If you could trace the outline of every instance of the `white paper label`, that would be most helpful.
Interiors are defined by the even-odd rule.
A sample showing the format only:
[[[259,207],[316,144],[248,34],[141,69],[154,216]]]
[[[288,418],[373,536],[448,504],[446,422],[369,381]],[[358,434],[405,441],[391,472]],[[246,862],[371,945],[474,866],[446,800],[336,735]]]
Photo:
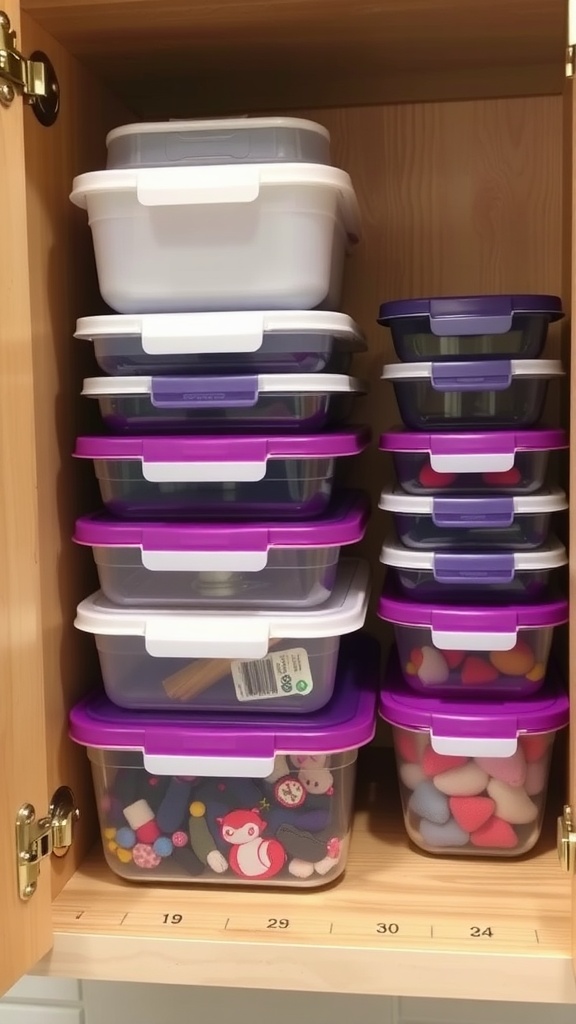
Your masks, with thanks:
[[[231,670],[237,698],[240,702],[296,696],[305,697],[312,692],[313,684],[307,651],[302,648],[274,652],[259,660],[247,661],[231,661]]]

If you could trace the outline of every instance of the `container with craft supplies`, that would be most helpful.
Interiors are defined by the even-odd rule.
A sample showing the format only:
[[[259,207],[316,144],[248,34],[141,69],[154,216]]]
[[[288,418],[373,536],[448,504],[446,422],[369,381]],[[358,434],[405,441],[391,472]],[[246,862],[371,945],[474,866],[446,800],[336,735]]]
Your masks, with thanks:
[[[84,700],[70,712],[70,736],[87,750],[91,762],[104,854],[111,871],[133,882],[196,884],[216,883],[312,888],[337,878],[345,871],[351,827],[357,750],[374,737],[379,654],[376,642],[365,637],[343,645],[335,696],[325,708],[307,717],[271,714],[246,716],[241,724],[231,715],[136,713],[117,708],[100,693]]]
[[[74,180],[71,201],[87,211],[93,239],[101,296],[112,309],[122,313],[325,308],[338,310],[345,256],[360,236],[358,205],[349,175],[340,169],[316,163],[253,163],[240,165],[173,166],[104,170],[81,175]]]
[[[196,433],[209,431],[319,431],[344,422],[349,415],[354,397],[366,393],[366,385],[355,378],[341,374],[272,374],[259,375],[211,376],[159,376],[101,377],[84,379],[82,395],[98,401],[104,427],[114,434]]]
[[[547,295],[485,295],[481,296],[437,297],[387,302],[381,305],[378,323],[390,329],[396,353],[399,359],[406,362],[475,359],[533,359],[540,356],[545,344],[549,325],[563,318],[562,303],[560,297]]]
[[[508,604],[500,606],[487,602],[429,603],[402,595],[389,575],[378,605],[378,617],[393,624],[402,673],[409,688],[423,693],[452,694],[459,699],[477,696],[487,700],[493,697],[528,696],[541,688],[546,674],[554,630],[568,621],[568,601],[563,598],[549,597],[533,604]]]
[[[131,519],[204,518],[240,519],[245,518],[306,518],[324,514],[332,495],[337,459],[360,454],[366,447],[370,436],[364,428],[357,428],[321,434],[199,436],[129,437],[81,437],[76,442],[75,457],[93,460],[104,506],[113,515]]]
[[[433,433],[399,430],[394,430],[381,435],[379,444],[380,450],[391,453],[398,482],[403,491],[416,495],[473,495],[477,497],[488,495],[529,495],[541,490],[548,481],[550,454],[568,448],[566,431],[559,429],[534,429],[528,430]]]
[[[386,365],[381,376],[393,384],[401,418],[407,427],[413,430],[475,430],[485,428],[499,430],[532,426],[538,422],[542,414],[549,381],[556,381],[564,375],[559,360],[470,360],[454,362],[418,362]]]
[[[495,604],[505,604],[511,601],[530,602],[541,599],[550,589],[551,585],[558,583],[556,570],[566,566],[568,561],[566,550],[559,540],[552,536],[546,544],[535,550],[523,551],[505,551],[492,549],[459,551],[451,549],[436,550],[408,548],[389,537],[381,549],[380,561],[393,569],[401,590],[407,597],[423,601],[479,600]]]
[[[83,318],[77,321],[75,337],[93,342],[96,361],[103,372],[114,376],[147,375],[306,373],[349,373],[353,353],[366,351],[366,342],[358,326],[345,314],[319,310],[303,311],[278,310],[202,313],[127,315],[109,315]]]
[[[569,723],[569,699],[553,670],[538,694],[522,697],[490,698],[481,702],[460,701],[451,698],[412,693],[403,682],[394,652],[385,673],[380,702],[380,714],[392,727],[405,825],[410,840],[429,853],[450,855],[519,856],[533,848],[540,835],[547,794],[549,771],[555,734]]]
[[[112,603],[99,591],[78,605],[75,627],[95,636],[105,689],[112,702],[129,709],[233,711],[243,714],[277,712],[306,714],[324,706],[333,694],[340,637],[364,626],[369,590],[369,572],[364,562],[342,559],[339,564],[335,584],[329,599],[317,607],[277,609],[252,606],[248,609],[130,608]]]
[[[568,505],[565,492],[558,488],[545,490],[530,495],[493,495],[471,496],[419,495],[409,494],[399,489],[385,488],[381,494],[379,505],[381,509],[392,513],[397,534],[403,546],[420,551],[469,551],[474,552],[496,550],[515,552],[531,551],[545,545],[549,536],[551,514],[567,509]]]
[[[359,492],[342,492],[336,496],[325,514],[311,521],[261,522],[238,522],[231,531],[230,522],[133,522],[112,518],[105,512],[77,520],[74,539],[78,544],[91,545],[104,595],[116,604],[134,607],[160,607],[313,608],[328,600],[334,588],[341,547],[361,541],[365,532],[370,510],[368,498]]]
[[[226,164],[278,163],[297,162],[330,164],[330,134],[324,126],[308,120],[288,117],[240,117],[208,120],[176,120],[128,124],[116,128],[109,132],[106,139],[108,169]]]

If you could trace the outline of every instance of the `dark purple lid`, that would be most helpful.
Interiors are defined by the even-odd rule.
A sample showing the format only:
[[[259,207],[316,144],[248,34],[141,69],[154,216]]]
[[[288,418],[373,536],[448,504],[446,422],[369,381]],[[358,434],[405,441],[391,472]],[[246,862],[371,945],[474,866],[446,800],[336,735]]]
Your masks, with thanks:
[[[368,636],[356,634],[342,641],[333,699],[323,708],[304,716],[300,714],[242,713],[241,717],[230,713],[155,711],[130,711],[117,707],[102,693],[98,692],[82,700],[70,713],[70,737],[81,745],[104,749],[137,750],[146,754],[162,756],[231,757],[265,759],[280,753],[331,753],[354,749],[370,742],[375,731],[377,689],[380,666],[379,644]]]
[[[555,666],[551,663],[544,686],[532,695],[473,701],[466,699],[417,693],[406,684],[402,676],[396,649],[389,658],[380,695],[379,712],[383,719],[393,725],[420,731],[429,731],[436,737],[455,737],[482,740],[512,739],[523,733],[543,733],[565,728],[569,720],[569,699]]]
[[[411,299],[383,303],[380,307],[378,323],[388,326],[391,321],[401,318],[424,317],[428,319],[430,331],[437,336],[471,336],[477,334],[502,334],[511,330],[514,314],[545,315],[551,323],[563,318],[562,301],[558,296],[544,295],[486,295],[482,296],[454,296]]]
[[[230,522],[152,522],[119,520],[103,511],[76,520],[74,539],[79,544],[98,546],[123,546],[138,547],[145,551],[265,551],[273,547],[306,547],[337,546],[358,542],[364,535],[370,512],[370,503],[367,495],[357,491],[345,491],[337,494],[325,514],[313,520],[277,522],[240,521],[231,528]]]
[[[566,431],[558,428],[510,431],[439,432],[435,433],[408,431],[398,428],[382,434],[379,440],[379,449],[383,451],[398,452],[431,452],[448,455],[457,454],[493,454],[512,453],[519,450],[538,451],[568,448],[568,441]]]
[[[74,455],[79,458],[102,459],[142,459],[149,463],[194,462],[264,462],[269,458],[300,458],[333,457],[357,454],[365,449],[371,437],[367,428],[359,427],[355,429],[305,435],[268,435],[260,436],[236,434],[217,436],[184,436],[180,435],[159,437],[149,436],[84,436],[77,439]]]
[[[402,597],[391,578],[387,577],[378,605],[377,614],[383,620],[406,626],[429,627],[442,634],[457,633],[502,633],[511,634],[522,628],[553,627],[568,622],[568,601],[564,598],[548,599],[533,604],[496,606],[487,604],[462,603],[452,604],[448,602],[429,604]]]

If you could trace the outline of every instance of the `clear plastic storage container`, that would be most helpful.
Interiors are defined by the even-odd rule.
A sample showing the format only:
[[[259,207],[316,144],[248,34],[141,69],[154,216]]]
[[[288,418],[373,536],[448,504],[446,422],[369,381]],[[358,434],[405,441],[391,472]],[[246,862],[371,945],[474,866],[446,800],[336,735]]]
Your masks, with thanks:
[[[313,887],[335,879],[345,870],[352,819],[357,749],[374,737],[378,651],[374,642],[364,638],[340,657],[336,695],[326,708],[308,717],[246,716],[239,725],[232,716],[123,712],[98,693],[75,707],[70,715],[70,736],[89,749],[104,853],[111,871],[133,882]]]
[[[242,117],[207,120],[176,120],[128,124],[113,129],[107,136],[107,168],[164,167],[177,165],[234,164],[277,162],[298,162],[330,164],[330,134],[324,126],[308,120],[285,117]]]
[[[97,399],[105,428],[114,434],[173,433],[191,433],[214,430],[283,431],[318,431],[343,422],[349,415],[353,397],[365,393],[366,385],[355,378],[340,374],[266,374],[260,375],[168,377],[162,376],[101,377],[85,379],[82,394],[86,397]]]
[[[382,547],[380,561],[393,568],[401,590],[406,596],[424,601],[480,600],[495,604],[505,604],[511,601],[537,601],[549,591],[551,583],[557,583],[553,572],[568,563],[566,548],[553,536],[549,542],[538,549],[526,551],[507,551],[488,549],[477,551],[432,550],[410,549],[390,538]]]
[[[353,492],[338,495],[324,516],[311,521],[237,523],[231,531],[229,522],[167,523],[122,521],[101,513],[78,519],[73,540],[92,547],[101,587],[107,599],[120,605],[146,607],[154,606],[312,608],[329,599],[335,584],[341,547],[358,542],[364,535],[369,515],[369,501],[365,495]]]
[[[114,376],[131,375],[159,375],[263,373],[349,373],[353,353],[366,350],[366,342],[358,326],[345,314],[317,310],[305,311],[278,310],[208,313],[128,315],[111,315],[83,318],[77,321],[75,337],[92,341],[97,362],[103,372]]]
[[[439,297],[388,302],[381,305],[378,322],[390,328],[395,350],[400,359],[407,362],[434,360],[514,358],[531,359],[539,357],[545,345],[549,324],[563,318],[562,303],[560,297],[547,295],[485,295],[481,296]]]
[[[533,495],[485,495],[480,497],[415,495],[387,488],[382,491],[378,507],[392,513],[398,537],[405,547],[420,550],[486,550],[529,551],[540,547],[548,541],[551,514],[568,508],[565,492],[559,489],[545,490]]]
[[[120,313],[187,312],[215,310],[339,308],[345,253],[360,236],[358,206],[349,176],[339,169],[311,163],[275,163],[225,166],[170,167],[98,171],[74,179],[71,202],[87,210],[93,239],[100,291],[108,306]]]
[[[382,435],[379,444],[380,450],[391,452],[399,485],[407,493],[417,495],[473,495],[477,497],[485,495],[528,495],[541,490],[547,482],[550,454],[568,448],[566,431],[559,429],[538,429],[523,431],[493,431],[458,433],[432,433],[395,430]]]
[[[100,591],[79,604],[75,624],[78,629],[94,634],[106,693],[115,704],[126,708],[156,710],[204,709],[210,711],[310,713],[324,706],[332,697],[341,635],[360,630],[365,620],[370,580],[366,563],[341,559],[333,592],[328,600],[316,608],[290,609],[206,610],[143,608],[133,609],[113,604]]]
[[[394,655],[387,668],[380,699],[380,714],[392,727],[405,825],[411,841],[429,853],[453,855],[518,856],[532,850],[540,835],[547,794],[551,756],[556,732],[568,725],[569,699],[555,674],[550,673],[544,688],[537,695],[472,703],[410,692],[402,682]]]
[[[129,437],[84,437],[77,440],[75,456],[93,460],[104,505],[110,513],[129,519],[204,518],[306,518],[324,514],[331,498],[337,459],[358,454],[366,448],[369,436],[365,429],[352,430],[310,435],[269,435]]]
[[[404,679],[411,688],[421,692],[445,694],[457,693],[458,697],[526,696],[540,689],[545,679],[554,629],[568,621],[568,601],[562,598],[549,598],[533,604],[509,604],[504,607],[477,603],[431,604],[401,596],[391,580],[387,580],[378,608],[378,617],[393,624]]]
[[[484,361],[471,361],[451,362],[390,364],[384,367],[382,378],[393,383],[400,414],[407,427],[414,430],[443,429],[450,430],[503,429],[532,426],[538,422],[542,414],[549,381],[563,377],[561,363],[557,360],[502,360]]]

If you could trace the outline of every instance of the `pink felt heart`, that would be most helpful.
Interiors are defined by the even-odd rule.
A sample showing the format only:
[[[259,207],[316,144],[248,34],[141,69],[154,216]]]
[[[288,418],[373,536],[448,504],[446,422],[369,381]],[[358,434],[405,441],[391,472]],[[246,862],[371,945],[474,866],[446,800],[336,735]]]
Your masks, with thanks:
[[[459,796],[452,796],[449,801],[450,810],[457,824],[465,831],[471,833],[481,828],[493,815],[495,804],[491,798],[482,796],[463,797]]]
[[[519,747],[510,757],[480,757],[476,758],[477,764],[489,775],[514,787],[522,786],[525,781],[527,768],[523,750]]]
[[[394,729],[394,741],[397,754],[401,760],[414,764],[418,763],[420,759],[418,741],[420,734],[409,731],[400,728]]]
[[[429,745],[424,752],[421,763],[424,774],[430,778],[454,768],[460,767],[464,765],[468,762],[468,758],[461,756],[446,755],[440,754],[433,750]]]
[[[546,754],[549,748],[551,739],[550,734],[546,734],[524,735],[520,737],[520,744],[527,762],[532,763],[539,760]]]
[[[470,840],[471,844],[479,848],[490,849],[514,849],[518,844],[518,838],[514,830],[510,824],[494,816],[491,819],[470,835]]]
[[[468,656],[461,670],[461,681],[464,686],[480,686],[487,685],[494,682],[498,677],[499,673],[489,662],[478,656]]]

